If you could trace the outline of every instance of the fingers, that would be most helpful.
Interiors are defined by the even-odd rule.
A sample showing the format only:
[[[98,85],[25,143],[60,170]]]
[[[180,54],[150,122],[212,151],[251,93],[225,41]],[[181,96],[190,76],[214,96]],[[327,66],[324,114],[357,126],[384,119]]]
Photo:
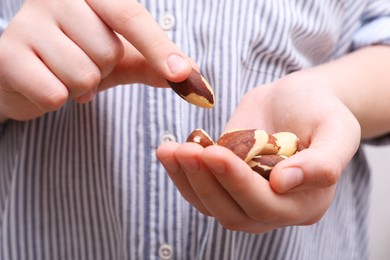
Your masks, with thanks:
[[[93,11],[84,1],[73,1],[70,3],[63,1],[66,8],[62,8],[60,13],[58,8],[54,9],[55,21],[50,23],[47,17],[40,20],[42,24],[41,29],[37,28],[38,32],[34,32],[32,43],[32,47],[37,54],[54,74],[58,77],[69,90],[69,98],[83,97],[76,99],[82,102],[88,101],[96,91],[97,86],[103,78],[109,74],[123,55],[123,48],[122,43],[117,36]],[[44,36],[46,38],[44,41],[37,39]],[[48,12],[44,8],[43,13]]]
[[[173,43],[167,36],[147,10],[139,3],[133,0],[129,1],[125,0],[106,1],[92,0],[87,0],[90,6],[108,25],[112,29],[124,37],[150,62],[156,71],[167,79],[176,82],[182,81],[188,77],[191,71],[192,66],[189,60]]]
[[[222,225],[233,230],[250,230],[255,223],[254,221],[248,219],[241,207],[230,195],[228,191],[224,189],[214,175],[202,161],[203,153],[204,149],[198,145],[194,144],[186,144],[177,149],[176,156],[177,159],[184,170],[185,175],[196,195],[210,214],[219,220]],[[199,158],[194,161],[193,150],[197,148]]]
[[[85,94],[96,88],[102,78],[109,74],[123,54],[123,47],[121,42],[114,32],[106,26],[84,1],[60,1],[67,8],[61,8],[54,3],[43,5],[34,5],[34,2],[27,2],[12,21],[2,36],[3,44],[8,46],[16,55],[20,56],[19,52],[29,51],[44,63],[44,64],[67,88],[71,99]]]
[[[207,208],[203,204],[193,189],[182,167],[179,163],[176,158],[177,150],[180,145],[171,141],[160,146],[157,151],[156,154],[158,158],[163,165],[167,172],[169,176],[185,199],[201,212],[206,215],[211,215]],[[200,154],[200,147],[194,146],[193,154]],[[193,159],[197,159],[193,157]]]
[[[0,61],[2,78],[0,89],[15,103],[3,102],[1,114],[6,114],[12,118],[30,119],[49,111],[58,109],[70,98],[82,103],[90,101],[97,91],[117,84],[139,82],[161,87],[167,87],[166,79],[173,81],[181,81],[188,77],[192,66],[196,67],[168,38],[144,7],[135,1],[118,0],[114,1],[99,1],[91,0],[89,5],[84,1],[65,1],[45,2],[45,4],[28,0],[11,22],[1,37]],[[21,107],[35,108],[22,112]],[[112,29],[122,34],[124,38],[119,37]],[[25,105],[26,100],[32,104]]]
[[[166,79],[156,72],[149,62],[147,62],[140,52],[133,46],[128,42],[121,36],[118,37],[122,39],[122,43],[124,47],[124,54],[120,62],[117,63],[117,64],[107,77],[103,78],[98,87],[98,90],[101,91],[116,85],[123,84],[142,83],[150,86],[161,87],[169,87]]]
[[[307,149],[301,151],[276,165],[271,174],[270,178],[270,182],[275,191],[282,193],[289,191],[297,191],[311,189],[319,189],[334,186],[337,182],[342,172],[357,150],[359,146],[360,136],[360,127],[354,116],[348,116],[349,112],[345,112],[347,116],[341,116],[340,122],[325,122],[318,128],[314,130],[311,143]],[[346,110],[341,108],[339,114]]]
[[[306,194],[298,193],[286,195],[281,195],[274,192],[267,181],[248,167],[247,164],[238,159],[235,155],[229,151],[217,146],[209,146],[202,155],[205,163],[223,188],[240,207],[246,217],[246,222],[254,222],[251,226],[252,230],[261,230],[262,232],[273,228],[288,225],[302,224],[308,220],[312,221],[324,212],[325,207],[320,207],[316,201],[317,207],[312,210],[304,211],[310,207],[317,198],[316,193],[311,197],[306,196]],[[325,194],[322,199],[324,204],[330,202],[325,200]]]
[[[50,27],[46,29],[50,31],[49,36],[50,38],[46,41],[35,41],[32,46],[34,50],[51,72],[67,87],[69,94],[69,98],[76,98],[88,92],[99,84],[101,78],[101,74],[98,66],[89,58],[88,54],[81,49],[79,47],[76,43],[72,41],[59,30],[55,27]],[[66,55],[64,55],[64,50],[66,50]]]
[[[123,55],[123,46],[117,35],[96,15],[86,2],[82,1],[71,1],[71,4],[68,4],[60,10],[55,10],[60,28],[65,35],[79,47],[82,51],[86,53],[91,61],[93,61],[100,70],[101,78],[105,78],[110,72]],[[68,18],[72,16],[72,20]]]
[[[26,99],[34,104],[38,109],[33,112],[30,108],[28,112],[34,113],[33,118],[39,115],[46,111],[52,111],[57,109],[63,105],[68,99],[68,91],[61,81],[56,78],[40,59],[37,58],[33,53],[22,46],[20,48],[11,49],[0,43],[0,48],[3,47],[0,57],[0,64],[5,64],[6,61],[13,60],[9,62],[2,68],[0,76],[2,80],[1,87],[3,94],[4,101],[2,105],[4,109],[3,113],[16,117],[15,119],[20,117],[25,118],[25,113],[20,109],[25,106]],[[24,116],[18,116],[19,111]],[[18,97],[25,97],[18,101]],[[8,99],[13,100],[13,102],[6,101]],[[23,71],[22,75],[18,72]],[[7,103],[9,107],[5,107]],[[17,49],[18,52],[13,51]],[[22,94],[15,94],[17,93],[24,93]]]
[[[161,146],[156,154],[167,170],[169,175],[185,199],[201,212],[206,215],[212,216],[218,219],[221,224],[226,227],[233,230],[244,230],[249,231],[254,229],[253,227],[259,225],[255,221],[249,220],[241,208],[224,188],[220,185],[218,181],[202,162],[201,158],[204,148],[196,144],[190,143],[181,145],[168,143]]]
[[[70,1],[48,2],[44,5],[34,1],[28,1],[22,7],[20,11],[14,18],[2,35],[0,43],[0,64],[2,81],[0,87],[5,101],[1,105],[1,114],[6,115],[14,119],[32,119],[49,111],[58,110],[67,100],[72,99],[82,103],[90,101],[93,97],[102,78],[110,73],[123,55],[123,48],[122,43],[115,33],[96,15],[84,1]],[[6,102],[11,99],[15,102]]]
[[[307,198],[300,193],[284,196],[275,193],[264,179],[255,173],[243,162],[227,149],[217,146],[210,146],[205,149],[197,144],[189,143],[181,145],[168,143],[161,146],[156,154],[167,170],[171,178],[186,199],[199,210],[203,213],[215,217],[225,227],[232,230],[239,230],[249,232],[264,232],[283,225],[300,224],[317,219],[324,212],[322,207],[317,207],[312,211],[305,211],[308,207]],[[312,202],[318,197],[312,196],[308,200]],[[325,196],[321,196],[324,202]]]

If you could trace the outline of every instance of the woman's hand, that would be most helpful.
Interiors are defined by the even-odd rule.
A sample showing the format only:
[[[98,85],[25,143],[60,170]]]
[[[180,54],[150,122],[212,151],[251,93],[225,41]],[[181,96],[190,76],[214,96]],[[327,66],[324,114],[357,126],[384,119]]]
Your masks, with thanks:
[[[39,0],[27,0],[1,36],[0,41],[0,122],[8,118],[23,120],[30,119],[59,108],[70,98],[82,103],[90,101],[96,92],[117,84],[139,82],[162,87],[167,86],[165,79],[180,81],[188,77],[192,66],[191,62],[168,38],[144,7],[136,1],[118,0],[109,1],[97,0],[63,0],[59,1]]]
[[[263,129],[270,133],[288,131],[295,133],[300,139],[300,152],[281,162],[273,169],[269,182],[251,170],[249,166],[228,150],[219,146],[210,146],[205,148],[193,143],[166,143],[159,147],[157,155],[175,184],[186,200],[203,213],[214,217],[228,229],[259,233],[289,225],[304,225],[314,223],[320,219],[329,207],[335,191],[335,187],[341,173],[357,150],[360,140],[360,127],[356,119],[343,103],[329,90],[327,80],[313,73],[298,72],[271,84],[257,87],[245,96],[227,125],[226,130],[238,128],[256,128]]]

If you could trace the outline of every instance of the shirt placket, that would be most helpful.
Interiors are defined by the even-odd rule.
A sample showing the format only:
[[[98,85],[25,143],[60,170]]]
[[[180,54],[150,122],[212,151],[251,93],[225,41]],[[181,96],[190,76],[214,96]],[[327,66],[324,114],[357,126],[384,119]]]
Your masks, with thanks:
[[[167,89],[159,89],[147,87],[147,100],[150,131],[150,161],[151,165],[150,170],[150,185],[149,190],[150,206],[149,231],[149,253],[150,259],[161,259],[165,260],[174,259],[180,259],[181,244],[180,231],[180,205],[181,198],[173,184],[170,180],[165,171],[155,156],[155,152],[159,145],[165,142],[176,141],[180,141],[178,137],[175,116],[171,112],[170,108],[173,104],[166,105],[174,93]],[[175,37],[177,21],[174,8],[169,1],[159,1],[158,4],[154,4],[146,7],[169,38],[173,40]],[[164,113],[171,113],[168,116]]]

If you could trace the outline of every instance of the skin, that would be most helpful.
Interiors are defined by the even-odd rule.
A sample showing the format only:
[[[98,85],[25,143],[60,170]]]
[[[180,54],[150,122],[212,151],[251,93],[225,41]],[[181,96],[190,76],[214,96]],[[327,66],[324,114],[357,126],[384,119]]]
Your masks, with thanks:
[[[0,38],[0,123],[7,119],[26,120],[38,117],[47,112],[57,110],[69,100],[73,99],[81,103],[89,102],[96,92],[121,83],[133,83],[138,82],[160,87],[167,87],[166,79],[176,82],[186,79],[190,73],[194,63],[174,45],[143,6],[136,1],[122,0],[107,1],[101,0],[65,0],[61,1],[41,0],[26,0],[21,9],[16,15]]]
[[[317,222],[327,210],[333,198],[336,186],[342,172],[358,148],[361,138],[370,138],[386,133],[390,130],[390,113],[382,113],[390,109],[390,75],[386,69],[390,67],[390,47],[372,46],[355,52],[330,63],[291,74],[275,82],[255,88],[245,95],[227,125],[226,130],[237,128],[260,128],[269,132],[290,131],[298,135],[301,141],[302,151],[277,165],[271,173],[270,183],[250,170],[249,166],[223,147],[214,146],[205,148],[193,143],[165,143],[157,149],[157,156],[184,198],[201,212],[214,217],[228,229],[259,233],[289,225],[305,225]],[[0,122],[10,119],[19,120],[32,119],[60,108],[70,99],[82,103],[90,101],[96,92],[118,84],[139,82],[158,87],[167,87],[165,79],[178,82],[187,78],[191,70],[196,65],[171,42],[146,10],[137,1],[121,0],[64,0],[60,1],[38,0],[27,0],[0,38]]]
[[[157,151],[157,155],[184,198],[205,215],[214,216],[225,228],[253,233],[260,233],[286,226],[312,224],[318,222],[329,207],[334,195],[336,186],[342,172],[358,148],[362,138],[370,138],[390,132],[390,113],[382,113],[390,108],[390,76],[386,70],[390,65],[390,47],[375,46],[362,49],[339,59],[317,67],[296,72],[268,85],[258,86],[245,95],[227,125],[226,130],[238,128],[260,128],[270,132],[289,131],[298,135],[302,146],[300,152],[278,164],[271,173],[270,183],[254,172],[246,164],[224,147],[212,146],[205,148],[193,143],[164,143]]]

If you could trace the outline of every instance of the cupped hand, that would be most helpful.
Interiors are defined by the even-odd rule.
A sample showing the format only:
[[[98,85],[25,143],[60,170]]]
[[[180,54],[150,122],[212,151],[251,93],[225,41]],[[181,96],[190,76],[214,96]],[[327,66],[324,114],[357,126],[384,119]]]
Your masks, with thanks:
[[[59,1],[39,0],[27,0],[0,37],[0,122],[8,118],[19,120],[31,119],[59,108],[71,98],[82,103],[90,101],[96,92],[121,83],[133,83],[138,82],[160,87],[167,87],[166,79],[178,82],[189,76],[193,62],[181,52],[167,36],[144,7],[136,1],[120,0],[111,1],[97,0],[63,0]]]
[[[327,86],[327,79],[306,70],[288,76],[274,83],[257,87],[245,95],[233,116],[226,126],[226,130],[238,128],[256,128],[263,129],[270,133],[288,131],[295,133],[300,139],[300,152],[279,163],[272,171],[269,182],[251,170],[249,166],[228,150],[219,146],[211,146],[204,148],[197,144],[191,143],[178,144],[173,142],[163,144],[157,151],[157,156],[166,169],[169,175],[185,199],[204,214],[215,217],[225,228],[248,232],[259,233],[289,225],[305,225],[317,222],[330,206],[337,182],[343,170],[355,153],[360,143],[360,126],[352,114]]]

